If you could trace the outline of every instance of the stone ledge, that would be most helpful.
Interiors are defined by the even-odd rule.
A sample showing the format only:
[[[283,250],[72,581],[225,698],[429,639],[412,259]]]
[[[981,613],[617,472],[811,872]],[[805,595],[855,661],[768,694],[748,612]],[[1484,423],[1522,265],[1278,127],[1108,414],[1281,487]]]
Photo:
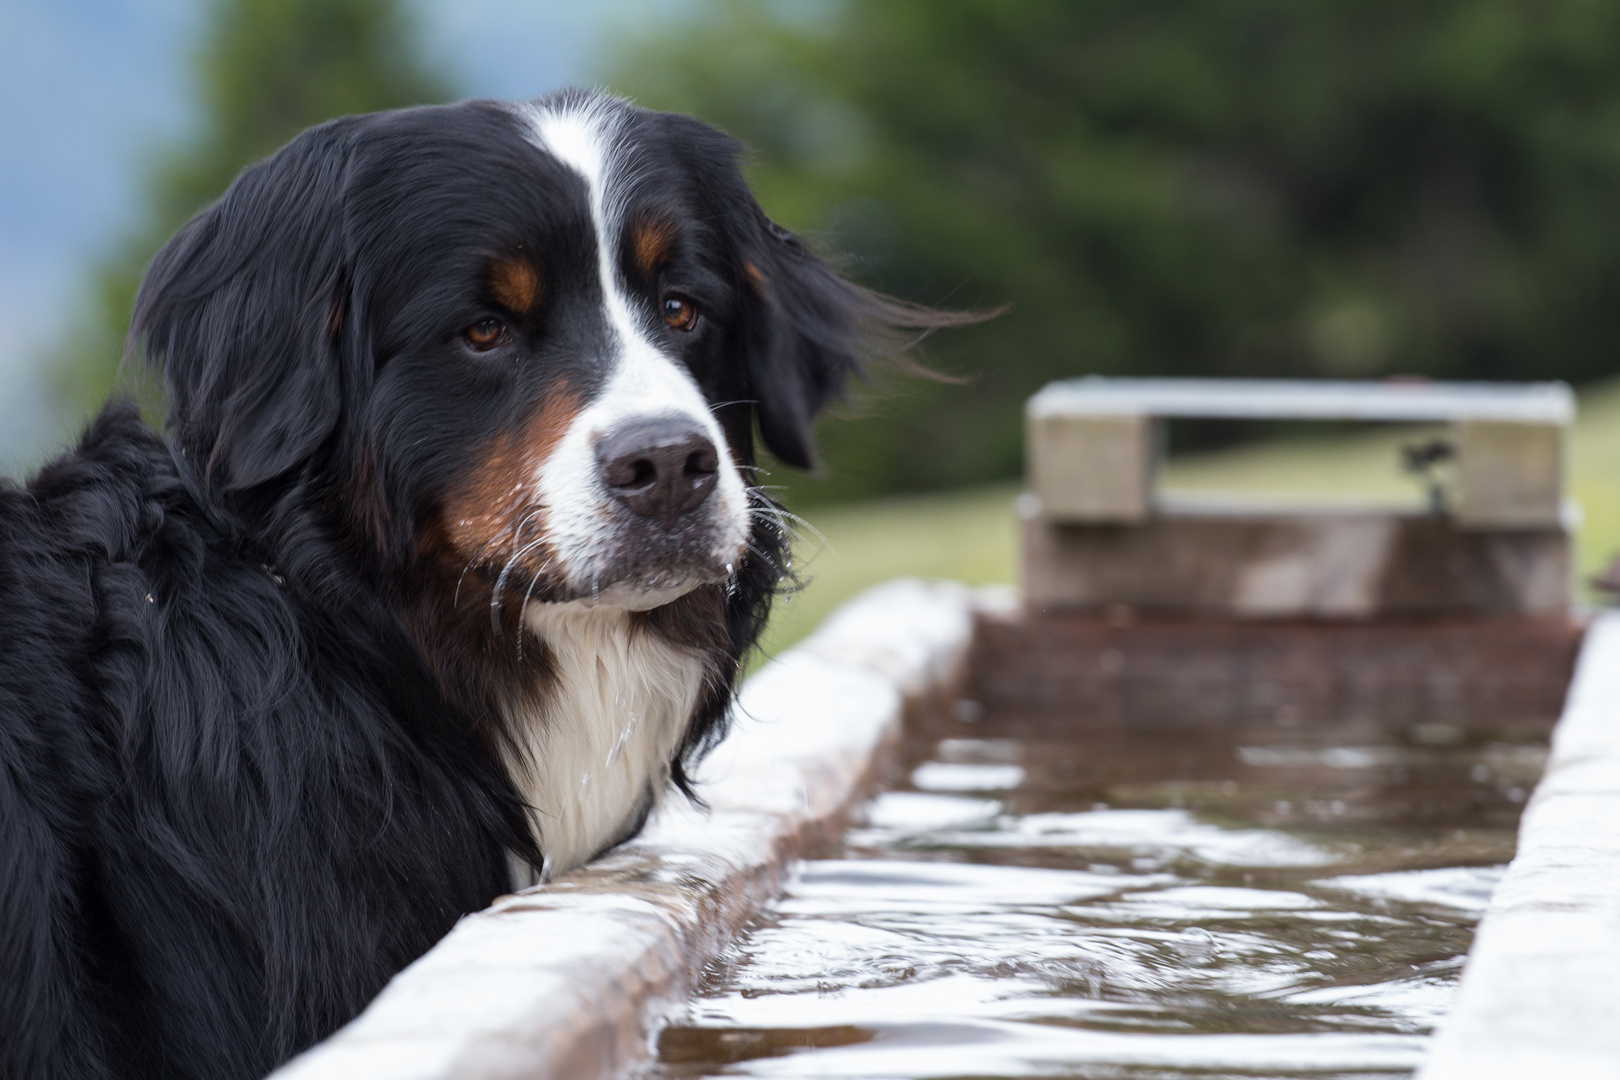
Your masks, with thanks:
[[[1563,716],[1555,732],[1548,770],[1522,817],[1518,854],[1494,894],[1470,952],[1454,1008],[1441,1025],[1420,1080],[1482,1080],[1554,1077],[1564,1080],[1620,1077],[1620,614],[1597,618],[1587,633]]]
[[[905,707],[948,691],[965,665],[975,606],[1005,601],[952,584],[899,580],[873,589],[841,608],[815,635],[750,678],[740,695],[733,732],[697,772],[706,813],[672,796],[637,840],[552,883],[514,894],[463,920],[438,945],[394,978],[359,1018],[273,1075],[280,1080],[475,1080],[610,1077],[648,1061],[661,1018],[684,1000],[698,972],[777,893],[801,853],[837,828],[897,740]]]

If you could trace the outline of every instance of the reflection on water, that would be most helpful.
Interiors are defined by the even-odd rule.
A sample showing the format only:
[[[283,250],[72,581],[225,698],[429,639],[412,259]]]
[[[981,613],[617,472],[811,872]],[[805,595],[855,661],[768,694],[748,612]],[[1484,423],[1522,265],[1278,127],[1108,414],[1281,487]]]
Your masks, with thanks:
[[[1276,729],[1219,733],[1090,731],[1063,742],[1049,737],[950,739],[911,746],[907,775],[874,801],[831,858],[806,862],[785,897],[708,974],[688,1017],[662,1032],[660,1076],[861,1077],[1406,1077],[1420,1060],[1427,1034],[1448,1007],[1475,923],[1512,849],[1517,812],[1545,760],[1541,746],[1460,738],[1345,739]]]

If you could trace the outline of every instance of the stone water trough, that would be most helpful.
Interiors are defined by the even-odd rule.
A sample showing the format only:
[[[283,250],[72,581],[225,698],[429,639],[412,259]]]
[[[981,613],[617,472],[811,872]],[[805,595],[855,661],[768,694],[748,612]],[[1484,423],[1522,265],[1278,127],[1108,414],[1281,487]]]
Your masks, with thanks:
[[[1261,718],[1283,724],[1353,724],[1366,717],[1431,735],[1511,724],[1551,730],[1552,758],[1522,817],[1518,850],[1475,936],[1455,1003],[1419,1075],[1427,1079],[1620,1076],[1620,615],[1583,621],[1570,614],[1570,546],[1562,487],[1564,436],[1574,408],[1568,388],[1087,379],[1050,386],[1029,404],[1030,493],[1020,500],[1025,556],[1023,592],[906,580],[880,586],[845,605],[809,639],[768,664],[742,689],[732,736],[701,767],[705,810],[669,799],[639,838],[565,878],[506,897],[471,917],[394,980],[357,1020],[275,1074],[284,1080],[617,1077],[649,1065],[664,1021],[680,1012],[706,965],[781,891],[798,861],[829,841],[890,769],[905,731],[968,731],[986,711],[1124,726],[1172,716],[1194,727]],[[1207,504],[1181,508],[1154,491],[1159,429],[1174,415],[1450,423],[1454,480],[1424,513]]]

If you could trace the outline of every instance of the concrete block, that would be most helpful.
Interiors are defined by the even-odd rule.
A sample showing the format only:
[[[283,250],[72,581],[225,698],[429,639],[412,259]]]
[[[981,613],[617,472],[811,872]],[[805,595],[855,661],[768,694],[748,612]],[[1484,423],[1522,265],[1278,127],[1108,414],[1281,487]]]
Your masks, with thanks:
[[[1150,517],[1156,460],[1155,424],[1150,416],[1126,414],[1082,414],[1040,408],[1038,399],[1032,400],[1027,419],[1027,460],[1031,486],[1048,517],[1058,520],[1105,522],[1141,522]]]
[[[1468,530],[1557,527],[1562,509],[1565,432],[1574,415],[1574,396],[1566,384],[1393,383],[1267,380],[1131,379],[1087,378],[1051,383],[1030,399],[1025,410],[1029,482],[1047,517],[1053,521],[1139,523],[1153,515],[1158,425],[1167,417],[1275,418],[1401,422],[1447,422],[1452,424],[1458,451],[1455,520]]]
[[[1150,614],[1118,608],[1097,612],[981,612],[965,694],[980,707],[970,723],[935,718],[940,737],[970,737],[986,723],[1045,733],[1035,737],[1087,742],[1108,731],[1229,730],[1250,725],[1330,725],[1342,731],[1372,731],[1375,742],[1391,731],[1445,728],[1457,732],[1546,732],[1558,721],[1581,638],[1581,627],[1567,618],[1477,617],[1352,620],[1257,620]]]
[[[1559,523],[1562,504],[1565,428],[1559,425],[1492,421],[1462,420],[1452,426],[1457,449],[1457,503],[1454,517],[1462,528],[1552,528]]]
[[[1124,378],[1087,376],[1048,384],[1032,400],[1040,410],[1076,414],[1140,414],[1163,417],[1347,420],[1398,422],[1450,422],[1470,420],[1566,425],[1574,419],[1576,400],[1570,387],[1562,382],[1512,383],[1244,379],[1236,378]]]
[[[1570,601],[1571,557],[1569,535],[1559,528],[1460,529],[1442,518],[1375,512],[1221,514],[1163,511],[1146,523],[1134,526],[1054,522],[1031,507],[1024,520],[1023,596],[1032,610],[1101,610],[1119,604],[1149,612],[1266,618],[1360,618],[1413,615],[1554,615],[1566,612]]]

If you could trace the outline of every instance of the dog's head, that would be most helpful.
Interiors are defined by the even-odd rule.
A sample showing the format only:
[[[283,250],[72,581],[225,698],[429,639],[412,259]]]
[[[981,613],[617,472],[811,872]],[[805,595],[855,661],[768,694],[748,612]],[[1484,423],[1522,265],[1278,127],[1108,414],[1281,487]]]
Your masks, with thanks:
[[[896,304],[844,282],[760,210],[739,172],[737,143],[695,119],[646,111],[604,95],[571,91],[516,105],[481,101],[343,119],[312,129],[242,176],[158,255],[139,294],[132,334],[168,382],[174,439],[208,501],[257,537],[324,531],[381,572],[404,574],[431,562],[454,570],[456,591],[537,602],[594,601],[642,611],[742,574],[743,564],[780,543],[759,541],[764,500],[751,486],[754,427],[777,458],[800,467],[812,463],[811,420],[856,368],[864,331],[880,326],[933,326],[952,318]]]

